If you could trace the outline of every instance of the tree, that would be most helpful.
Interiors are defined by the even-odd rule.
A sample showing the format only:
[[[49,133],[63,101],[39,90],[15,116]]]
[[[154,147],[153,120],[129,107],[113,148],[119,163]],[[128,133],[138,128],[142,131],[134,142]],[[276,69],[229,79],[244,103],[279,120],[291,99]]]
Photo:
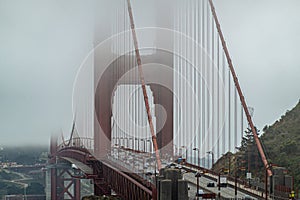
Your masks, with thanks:
[[[8,196],[9,195],[18,194],[23,194],[24,190],[23,192],[23,189],[14,185],[9,185],[9,187],[8,185],[6,189],[7,191]]]
[[[27,189],[27,194],[40,194],[38,195],[42,194],[45,194],[44,187],[42,184],[35,182],[31,182],[33,183],[30,183]]]
[[[261,162],[259,162],[259,154],[254,138],[252,131],[249,127],[245,131],[245,135],[242,139],[241,143],[241,147],[239,149],[239,159],[236,161],[239,162],[240,168],[248,172],[254,173],[252,174],[258,176],[260,176],[257,174],[263,166]],[[239,174],[240,177],[244,177],[245,172],[240,172],[243,174]],[[258,136],[260,131],[255,127]]]

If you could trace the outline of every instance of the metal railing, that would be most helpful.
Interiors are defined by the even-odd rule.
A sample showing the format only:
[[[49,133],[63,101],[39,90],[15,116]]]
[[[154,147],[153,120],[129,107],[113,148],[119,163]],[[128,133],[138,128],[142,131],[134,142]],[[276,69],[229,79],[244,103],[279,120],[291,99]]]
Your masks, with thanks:
[[[74,138],[69,139],[71,140],[66,140],[62,142],[62,143],[58,145],[58,149],[62,149],[68,147],[72,147],[83,148],[88,150],[92,152],[93,152],[94,148],[94,140],[93,138],[83,137],[76,137]]]

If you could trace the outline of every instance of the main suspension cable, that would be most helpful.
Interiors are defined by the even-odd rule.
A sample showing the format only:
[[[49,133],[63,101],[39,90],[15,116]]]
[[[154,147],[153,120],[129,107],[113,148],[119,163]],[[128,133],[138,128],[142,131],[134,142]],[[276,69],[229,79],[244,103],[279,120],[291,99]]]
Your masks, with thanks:
[[[216,25],[222,44],[224,52],[226,56],[230,71],[238,93],[246,115],[247,119],[252,131],[256,144],[260,154],[261,158],[269,176],[272,176],[272,172],[270,168],[272,166],[270,166],[266,157],[260,141],[258,137],[256,129],[254,125],[251,117],[245,100],[241,89],[235,72],[227,47],[223,34],[221,30],[220,26],[212,0],[209,0],[210,5],[212,14],[213,14]]]
[[[152,137],[153,146],[155,151],[157,165],[159,171],[162,167],[161,166],[161,161],[159,153],[158,145],[157,144],[157,140],[154,129],[151,112],[150,109],[148,97],[146,89],[144,76],[142,67],[142,63],[138,45],[137,35],[136,34],[133,16],[132,9],[131,5],[130,0],[127,0],[128,13],[129,15],[131,28],[134,45],[136,57],[137,62],[138,66],[139,75],[142,86],[143,95],[144,97],[144,101],[147,113],[148,120]]]

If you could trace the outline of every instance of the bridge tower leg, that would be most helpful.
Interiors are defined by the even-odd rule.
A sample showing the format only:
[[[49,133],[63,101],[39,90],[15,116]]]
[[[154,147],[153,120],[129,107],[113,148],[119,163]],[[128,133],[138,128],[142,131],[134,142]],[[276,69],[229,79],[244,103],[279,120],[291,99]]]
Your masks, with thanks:
[[[50,177],[51,175],[50,182],[50,197],[52,200],[56,200],[57,198],[57,176],[56,161],[57,143],[57,137],[53,136],[51,137],[50,148],[50,158],[49,162],[50,170]]]
[[[51,181],[50,179],[51,183],[50,182],[51,186],[51,195],[50,193],[51,199],[56,200],[57,198],[56,193],[57,195],[57,183],[56,185],[57,181],[56,179],[57,169],[54,167],[50,169]]]
[[[102,62],[96,52],[95,59],[95,80],[100,80],[94,84],[96,89],[95,98],[95,107],[94,130],[94,155],[97,159],[105,157],[110,150],[111,146],[111,134],[112,99],[114,90],[117,83],[125,73],[134,67],[123,61],[126,60],[134,59],[136,57],[128,56],[118,60],[121,66],[125,66],[120,70],[117,69],[117,64],[112,64],[105,70],[100,78],[96,75],[102,70],[96,67]],[[173,71],[164,71],[165,80],[169,80],[163,84],[170,86],[170,88],[157,84],[153,84],[149,83],[150,87],[153,92],[154,101],[155,103],[164,107],[166,114],[160,109],[156,109],[156,118],[161,119],[167,117],[163,125],[160,120],[157,120],[156,128],[159,129],[157,136],[158,147],[161,151],[162,154],[167,154],[171,156],[173,155],[173,94],[172,90],[173,86]],[[173,55],[162,51],[160,51],[152,55],[142,56],[143,64],[154,63],[152,62],[159,63],[166,66],[173,66]],[[136,80],[129,80],[123,84],[141,84]],[[151,76],[152,71],[145,72],[145,76]]]
[[[56,193],[56,199],[52,198],[52,200],[59,200],[67,198],[68,199],[73,200],[77,200],[81,198],[81,185],[80,178],[76,177],[74,177],[74,173],[76,176],[76,172],[73,171],[75,170],[71,168],[70,163],[64,162],[62,162],[57,164],[56,184],[53,184],[57,186]]]
[[[91,166],[93,169],[94,178],[93,176],[94,186],[94,195],[98,196],[107,195],[111,195],[111,190],[110,186],[106,183],[103,177],[103,171],[102,164],[97,160],[96,160],[91,163]]]
[[[55,137],[51,137],[49,163],[47,167],[49,169],[47,177],[49,181],[49,183],[48,181],[50,188],[46,191],[50,191],[47,195],[47,199],[56,200],[61,200],[65,198],[65,196],[68,196],[68,199],[75,200],[76,200],[80,199],[81,195],[81,190],[80,192],[81,186],[81,179],[73,176],[73,170],[70,163],[58,159],[57,154],[57,138]]]
[[[75,186],[74,188],[75,192],[74,190],[74,195],[75,199],[80,199],[81,197],[81,183],[79,178],[77,178],[73,181],[75,181],[74,186]]]

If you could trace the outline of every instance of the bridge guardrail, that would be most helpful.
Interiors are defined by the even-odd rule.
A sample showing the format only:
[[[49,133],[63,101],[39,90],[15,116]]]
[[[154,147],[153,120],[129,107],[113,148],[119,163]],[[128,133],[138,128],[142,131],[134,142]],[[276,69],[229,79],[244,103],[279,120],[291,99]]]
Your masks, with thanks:
[[[58,145],[58,149],[61,149],[67,147],[73,147],[84,148],[92,152],[93,152],[94,148],[94,140],[93,138],[83,137],[77,137],[73,138],[69,139],[71,140],[66,140],[62,142],[62,143]]]

